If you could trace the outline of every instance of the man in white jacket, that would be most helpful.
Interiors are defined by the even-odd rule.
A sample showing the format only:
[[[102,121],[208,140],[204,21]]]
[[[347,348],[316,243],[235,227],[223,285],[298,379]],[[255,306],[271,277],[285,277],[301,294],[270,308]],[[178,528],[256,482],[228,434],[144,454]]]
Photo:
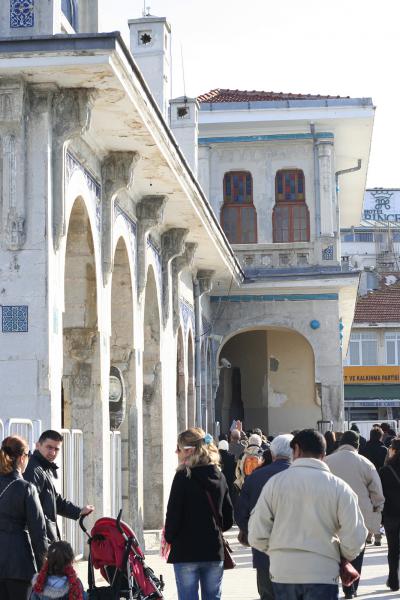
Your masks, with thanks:
[[[251,546],[270,555],[270,574],[276,600],[337,600],[340,557],[351,561],[359,554],[365,543],[367,533],[355,494],[345,482],[333,475],[323,461],[326,445],[325,439],[319,432],[310,429],[300,431],[291,442],[294,462],[289,469],[276,475],[267,482],[249,519],[248,538]]]

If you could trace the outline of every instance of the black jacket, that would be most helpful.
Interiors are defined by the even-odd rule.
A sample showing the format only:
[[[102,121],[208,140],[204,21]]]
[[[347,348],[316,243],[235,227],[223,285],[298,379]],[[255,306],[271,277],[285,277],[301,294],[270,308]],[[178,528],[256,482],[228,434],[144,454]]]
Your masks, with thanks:
[[[385,521],[385,517],[400,519],[400,484],[389,467],[389,465],[385,465],[380,469],[379,474],[381,479],[385,502],[383,510],[383,521]],[[392,467],[400,479],[400,466],[396,465],[392,465]]]
[[[236,463],[234,455],[229,452],[225,450],[219,450],[219,455],[220,453],[222,471],[227,481],[228,487],[230,494],[232,494],[233,485],[236,477],[235,475]]]
[[[54,464],[44,458],[36,449],[29,461],[28,465],[24,474],[24,478],[35,485],[38,491],[46,522],[47,536],[50,543],[59,539],[59,535],[56,520],[57,514],[71,519],[78,520],[81,510],[81,508],[63,498],[56,491],[53,480],[53,474],[57,468]]]
[[[361,454],[372,462],[378,471],[384,464],[388,451],[386,447],[382,442],[378,441],[368,441],[362,451],[358,452]]]
[[[4,492],[0,499],[0,579],[19,579],[25,581],[30,581],[34,573],[41,568],[44,556],[47,550],[46,530],[44,516],[35,487],[24,480],[17,470],[10,474],[0,476],[0,496]]]
[[[291,463],[289,459],[281,459],[275,461],[268,465],[257,469],[245,479],[237,505],[235,508],[235,519],[240,529],[247,534],[248,532],[248,522],[252,511],[257,503],[259,497],[264,486],[271,477],[280,472],[290,467]],[[253,567],[257,569],[269,569],[269,559],[266,554],[255,549],[252,549],[253,557]]]
[[[173,481],[167,508],[165,527],[165,539],[172,545],[168,560],[169,563],[189,562],[222,561],[224,557],[223,547],[220,532],[215,522],[205,490],[210,493],[222,524],[223,531],[227,530],[233,526],[233,510],[225,477],[215,465],[204,465],[191,469],[191,477],[187,476],[186,470],[178,470]]]

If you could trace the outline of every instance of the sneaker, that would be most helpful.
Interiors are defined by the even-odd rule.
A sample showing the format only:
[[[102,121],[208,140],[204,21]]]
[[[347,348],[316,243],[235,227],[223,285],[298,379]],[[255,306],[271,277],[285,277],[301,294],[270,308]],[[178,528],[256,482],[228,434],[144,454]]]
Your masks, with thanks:
[[[374,545],[376,546],[380,546],[382,545],[381,540],[375,540]]]
[[[399,584],[398,580],[396,581],[390,580],[390,578],[388,578],[386,582],[386,586],[392,591],[399,591]]]

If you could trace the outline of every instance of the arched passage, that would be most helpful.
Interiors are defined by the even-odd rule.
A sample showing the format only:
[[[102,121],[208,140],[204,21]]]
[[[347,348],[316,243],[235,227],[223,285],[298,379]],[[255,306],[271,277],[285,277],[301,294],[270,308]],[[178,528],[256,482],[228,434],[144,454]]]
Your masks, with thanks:
[[[177,429],[178,433],[184,431],[187,426],[187,406],[186,401],[185,370],[184,351],[182,330],[180,326],[177,336],[177,352],[176,375],[176,391],[177,413]]]
[[[163,519],[163,435],[162,412],[162,377],[160,357],[160,318],[157,289],[153,268],[149,267],[148,271],[144,304],[144,340],[143,363],[143,448],[144,490],[144,508],[143,513],[144,529],[158,529],[162,527]]]
[[[188,423],[188,427],[194,427],[196,420],[196,404],[195,389],[194,366],[194,353],[193,338],[192,333],[190,330],[188,335],[187,352],[188,373],[187,388],[187,401]]]
[[[133,303],[132,281],[127,250],[124,240],[121,236],[116,246],[114,257],[114,266],[112,276],[111,299],[111,327],[110,350],[110,363],[111,375],[117,368],[116,376],[120,375],[123,382],[123,391],[118,386],[118,378],[116,382],[116,397],[121,390],[124,395],[124,403],[115,402],[115,412],[116,422],[112,418],[111,429],[118,429],[121,433],[122,449],[121,459],[122,475],[122,505],[124,517],[127,522],[137,525],[138,504],[137,441],[137,412],[135,392],[135,358],[133,346],[134,342]],[[113,402],[110,402],[110,412],[113,412]],[[110,400],[113,390],[110,388]]]
[[[316,427],[317,422],[321,417],[321,410],[317,403],[315,380],[315,366],[314,355],[311,345],[302,335],[295,331],[281,328],[260,328],[238,333],[229,339],[223,346],[218,357],[221,365],[221,358],[227,358],[232,368],[222,368],[220,372],[220,386],[217,397],[217,414],[222,420],[221,431],[227,431],[233,419],[243,419],[245,428],[260,427],[271,434],[309,427]]]
[[[64,296],[65,307],[63,318],[63,426],[69,429],[81,429],[83,433],[83,476],[85,497],[102,510],[103,466],[103,449],[104,415],[101,397],[100,344],[98,328],[95,255],[89,217],[83,200],[79,198],[74,203],[70,217],[66,244]]]

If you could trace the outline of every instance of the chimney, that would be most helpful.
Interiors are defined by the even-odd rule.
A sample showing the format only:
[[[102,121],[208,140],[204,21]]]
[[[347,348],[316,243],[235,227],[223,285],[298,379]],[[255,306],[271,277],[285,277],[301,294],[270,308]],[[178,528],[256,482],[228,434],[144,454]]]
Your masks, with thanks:
[[[170,101],[170,119],[171,129],[180,147],[180,148],[193,172],[196,177],[198,172],[198,117],[199,105],[196,98],[179,97]]]
[[[161,111],[166,121],[168,120],[168,111],[170,95],[171,77],[171,29],[165,17],[155,17],[150,15],[139,19],[128,20],[130,32],[130,49],[145,79],[147,84]]]

